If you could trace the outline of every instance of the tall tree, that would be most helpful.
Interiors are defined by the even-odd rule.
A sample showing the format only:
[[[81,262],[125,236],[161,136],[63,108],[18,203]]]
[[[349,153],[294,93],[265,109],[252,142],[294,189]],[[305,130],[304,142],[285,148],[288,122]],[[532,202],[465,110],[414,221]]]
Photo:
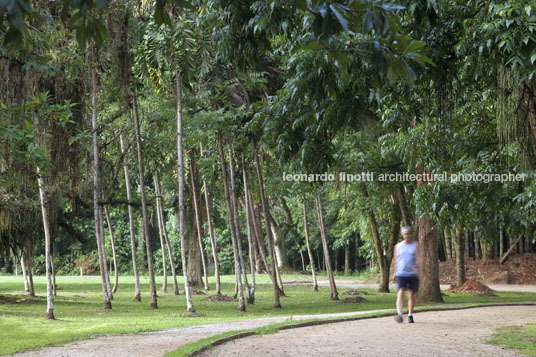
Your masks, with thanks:
[[[231,238],[233,250],[234,266],[236,285],[238,296],[238,310],[242,312],[246,312],[246,306],[245,306],[243,289],[241,272],[240,259],[238,251],[236,228],[233,218],[234,217],[228,178],[224,152],[223,149],[223,143],[222,134],[218,133],[217,137],[218,143],[218,149],[220,160],[224,190],[225,202],[226,202],[229,230],[231,234]]]
[[[134,216],[131,193],[130,179],[127,164],[125,163],[123,167],[124,169],[125,185],[126,193],[128,204],[129,228],[131,248],[131,256],[132,260],[133,270],[135,281],[135,291],[134,300],[141,301],[140,281],[139,276],[137,264],[136,251],[135,237]],[[126,147],[124,138],[123,133],[120,133],[120,141],[121,151],[122,155],[126,155]]]
[[[317,281],[314,261],[311,248],[309,237],[309,233],[307,215],[306,203],[305,196],[304,196],[302,201],[304,221],[304,231],[307,249],[309,258],[312,275],[313,287],[314,292],[318,291],[318,285]]]
[[[272,278],[271,278],[273,287],[274,295],[274,308],[281,308],[280,299],[280,290],[277,283],[276,268],[275,259],[274,244],[271,232],[269,215],[268,206],[264,190],[264,185],[262,171],[260,164],[259,156],[257,148],[255,143],[253,143],[253,148],[255,159],[256,168],[258,179],[260,196],[261,198],[262,208],[264,215],[265,219],[265,223],[266,235],[268,243],[268,248],[271,262],[271,272]]]
[[[322,243],[324,255],[324,260],[326,265],[326,269],[330,286],[331,294],[331,300],[339,300],[335,281],[333,273],[329,251],[329,247],[327,241],[327,236],[325,228],[324,217],[324,212],[321,198],[319,194],[315,197],[318,221]]]
[[[177,284],[176,270],[172,251],[171,244],[169,239],[164,217],[163,204],[163,200],[160,182],[160,177],[157,172],[155,175],[155,189],[157,197],[159,197],[159,204],[157,205],[158,213],[159,223],[162,228],[165,243],[167,247],[168,255],[169,260],[172,274],[174,290],[174,295],[179,295],[178,282]]]
[[[113,293],[117,292],[118,286],[118,276],[119,278],[118,272],[117,257],[115,243],[115,239],[114,237],[112,225],[109,213],[108,206],[104,204],[104,211],[109,233],[110,235],[110,240],[114,270],[114,279],[115,279],[113,288],[112,289],[112,293]]]
[[[39,193],[41,206],[43,225],[45,237],[45,256],[47,288],[47,306],[46,319],[55,319],[54,314],[53,291],[51,276],[51,235],[49,215],[48,205],[47,201],[45,181],[40,169],[38,165],[37,170]]]
[[[252,236],[254,232],[250,210],[251,203],[249,197],[249,191],[246,168],[246,163],[245,158],[242,152],[241,157],[244,191],[244,204],[245,208],[247,229],[248,249],[248,253],[250,261],[250,266],[252,278],[252,284],[250,292],[248,296],[248,303],[253,304],[255,299],[255,260],[254,248]]]
[[[143,160],[142,147],[140,128],[140,123],[137,102],[137,94],[134,92],[131,98],[132,107],[132,111],[136,141],[137,164],[138,168],[139,181],[142,209],[143,227],[143,231],[146,248],[149,277],[151,300],[150,307],[156,309],[157,307],[157,301],[156,286],[154,268],[149,231],[149,227],[146,196],[145,193],[145,177]]]
[[[92,107],[92,122],[93,144],[93,196],[94,206],[95,234],[96,238],[103,293],[104,303],[104,309],[112,309],[111,298],[107,284],[107,268],[104,245],[102,234],[103,234],[102,214],[100,202],[99,169],[99,156],[98,135],[97,112],[97,97],[98,93],[97,74],[96,50],[92,49],[91,77],[92,89],[91,101]]]
[[[244,276],[244,283],[246,287],[246,295],[247,301],[252,302],[251,292],[250,287],[248,283],[246,265],[244,261],[242,250],[241,235],[238,213],[238,206],[235,182],[234,160],[233,155],[232,143],[231,140],[228,144],[229,163],[230,173],[230,188],[231,204],[233,216],[233,224],[234,222],[236,240],[241,269]]]
[[[207,218],[211,245],[214,263],[215,268],[216,290],[216,295],[221,295],[221,287],[219,267],[219,263],[217,251],[217,243],[216,238],[214,233],[210,206],[210,198],[208,189],[207,184],[205,179],[203,179],[203,185]],[[203,158],[203,147],[201,142],[200,144],[200,154]]]
[[[188,312],[195,312],[195,310],[191,297],[187,273],[187,269],[185,249],[184,226],[184,172],[183,143],[182,114],[182,77],[179,71],[179,60],[176,56],[174,62],[175,67],[176,101],[177,142],[178,186],[179,224],[179,230],[181,250],[181,256],[184,278],[185,292]]]
[[[205,290],[209,290],[208,277],[207,269],[207,265],[205,261],[205,256],[203,246],[201,224],[201,214],[198,208],[198,197],[196,188],[195,177],[195,154],[192,149],[190,152],[190,180],[193,199],[194,212],[195,216],[197,234],[200,256],[201,254],[201,259],[204,277],[204,286]]]

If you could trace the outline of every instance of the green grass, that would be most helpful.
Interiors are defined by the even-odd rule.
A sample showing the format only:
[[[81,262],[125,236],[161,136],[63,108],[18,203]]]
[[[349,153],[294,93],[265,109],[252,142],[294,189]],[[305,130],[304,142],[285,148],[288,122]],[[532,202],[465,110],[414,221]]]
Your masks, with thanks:
[[[44,277],[35,277],[35,283],[37,298],[31,298],[23,293],[22,277],[0,276],[0,329],[2,337],[0,341],[0,354],[8,354],[50,345],[58,345],[80,339],[85,339],[110,334],[149,331],[192,325],[276,316],[304,315],[388,309],[394,308],[395,293],[379,293],[369,290],[374,294],[366,296],[369,301],[362,304],[331,302],[329,288],[321,288],[318,293],[312,292],[311,286],[286,286],[285,291],[288,296],[281,299],[282,309],[273,309],[273,293],[268,276],[265,275],[258,277],[255,305],[247,305],[247,313],[237,312],[237,303],[227,302],[207,302],[201,301],[207,296],[192,296],[199,317],[192,317],[185,313],[186,307],[184,295],[176,296],[171,293],[159,293],[158,309],[154,310],[149,308],[148,279],[142,277],[142,303],[133,301],[133,277],[120,277],[119,289],[112,304],[113,311],[103,311],[102,294],[99,277],[58,277],[57,282],[60,289],[55,300],[55,315],[57,320],[51,321],[45,319],[46,303],[45,294],[46,284]],[[445,302],[450,304],[465,303],[498,303],[532,301],[536,300],[536,293],[499,292],[497,297],[478,297],[460,294],[452,294],[445,297]],[[226,276],[222,278],[224,295],[232,295],[234,291],[233,276]],[[287,274],[282,278],[286,281],[305,281],[311,278],[307,276]],[[346,278],[337,280],[356,283],[356,279]],[[179,281],[181,293],[184,285]],[[339,294],[347,289],[339,288]],[[157,280],[159,292],[161,283]]]
[[[492,335],[492,339],[488,343],[506,346],[508,348],[517,350],[522,353],[530,355],[536,356],[536,323],[532,323],[522,326],[510,326],[496,329],[497,333]]]

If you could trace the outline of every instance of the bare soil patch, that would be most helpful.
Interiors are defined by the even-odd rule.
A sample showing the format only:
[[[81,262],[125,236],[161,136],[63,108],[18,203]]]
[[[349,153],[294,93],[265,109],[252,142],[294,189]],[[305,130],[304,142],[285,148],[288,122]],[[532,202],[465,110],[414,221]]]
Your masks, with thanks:
[[[355,289],[353,290],[349,290],[342,293],[342,295],[370,295],[370,293],[365,291],[359,290],[355,290]]]
[[[190,290],[191,294],[196,295],[206,295],[203,291],[195,289],[196,288],[190,288]]]
[[[508,256],[506,261],[501,265],[498,260],[475,261],[466,255],[465,259],[465,274],[467,279],[481,281],[487,284],[536,284],[536,253],[515,254],[513,253]],[[456,267],[455,260],[451,260],[444,262],[440,262],[439,271],[440,269],[440,283],[445,284],[454,284],[456,281]]]
[[[204,299],[203,301],[212,302],[234,302],[237,300],[234,298],[229,296],[223,295],[211,295]]]
[[[368,300],[362,297],[358,296],[356,296],[349,298],[345,298],[339,301],[342,303],[356,303],[367,302]]]
[[[475,295],[486,296],[495,296],[494,291],[484,284],[480,282],[475,280],[467,279],[463,284],[457,285],[453,284],[448,290],[455,293],[471,293]]]

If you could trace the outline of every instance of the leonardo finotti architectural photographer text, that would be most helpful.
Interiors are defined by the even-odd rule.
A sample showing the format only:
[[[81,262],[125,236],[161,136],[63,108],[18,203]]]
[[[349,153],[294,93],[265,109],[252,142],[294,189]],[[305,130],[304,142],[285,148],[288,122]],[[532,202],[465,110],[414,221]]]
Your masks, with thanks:
[[[328,182],[332,181],[349,182],[369,182],[373,181],[386,182],[415,182],[419,181],[430,182],[449,182],[453,183],[464,182],[481,182],[485,183],[498,182],[500,183],[525,181],[529,176],[524,173],[477,173],[473,172],[469,173],[422,173],[416,174],[404,172],[402,173],[385,173],[363,172],[352,174],[353,173],[340,172],[336,174],[327,172],[321,173],[310,173],[294,174],[283,172],[283,181],[288,182]]]

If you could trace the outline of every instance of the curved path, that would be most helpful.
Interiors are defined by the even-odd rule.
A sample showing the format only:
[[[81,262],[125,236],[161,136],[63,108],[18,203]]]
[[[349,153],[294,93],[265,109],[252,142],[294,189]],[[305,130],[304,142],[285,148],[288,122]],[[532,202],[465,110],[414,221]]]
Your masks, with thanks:
[[[536,306],[505,306],[501,307],[488,307],[454,311],[426,312],[415,314],[415,324],[399,324],[389,317],[306,327],[281,331],[275,334],[249,337],[233,341],[204,352],[201,356],[251,356],[253,352],[257,356],[415,356],[518,356],[515,351],[504,349],[500,346],[485,344],[485,340],[493,333],[495,328],[503,326],[536,322]]]
[[[15,356],[23,357],[58,356],[67,357],[71,356],[78,357],[111,356],[115,357],[146,356],[160,356],[203,338],[235,330],[251,329],[266,325],[289,320],[291,317],[273,317],[257,319],[195,326],[143,333],[131,334],[111,335],[88,340],[82,340],[60,346],[44,348],[17,354]],[[317,315],[292,316],[293,320],[317,318],[354,316],[371,312],[371,311],[357,313],[353,312],[333,314]],[[513,285],[495,286],[491,285],[491,289],[502,290],[529,291],[536,292],[536,285]],[[336,285],[341,288],[377,288],[377,284],[356,284],[340,281]],[[321,286],[330,286],[325,282],[319,282]],[[443,312],[445,313],[463,313],[465,312]],[[509,324],[505,322],[503,326]]]
[[[416,313],[414,324],[397,323],[390,317],[337,323],[307,327],[281,331],[275,334],[248,337],[232,341],[204,352],[201,356],[251,356],[253,351],[256,356],[373,356],[518,356],[516,352],[502,347],[485,343],[497,327],[536,322],[536,306],[508,306],[504,307],[489,307],[460,310]]]

